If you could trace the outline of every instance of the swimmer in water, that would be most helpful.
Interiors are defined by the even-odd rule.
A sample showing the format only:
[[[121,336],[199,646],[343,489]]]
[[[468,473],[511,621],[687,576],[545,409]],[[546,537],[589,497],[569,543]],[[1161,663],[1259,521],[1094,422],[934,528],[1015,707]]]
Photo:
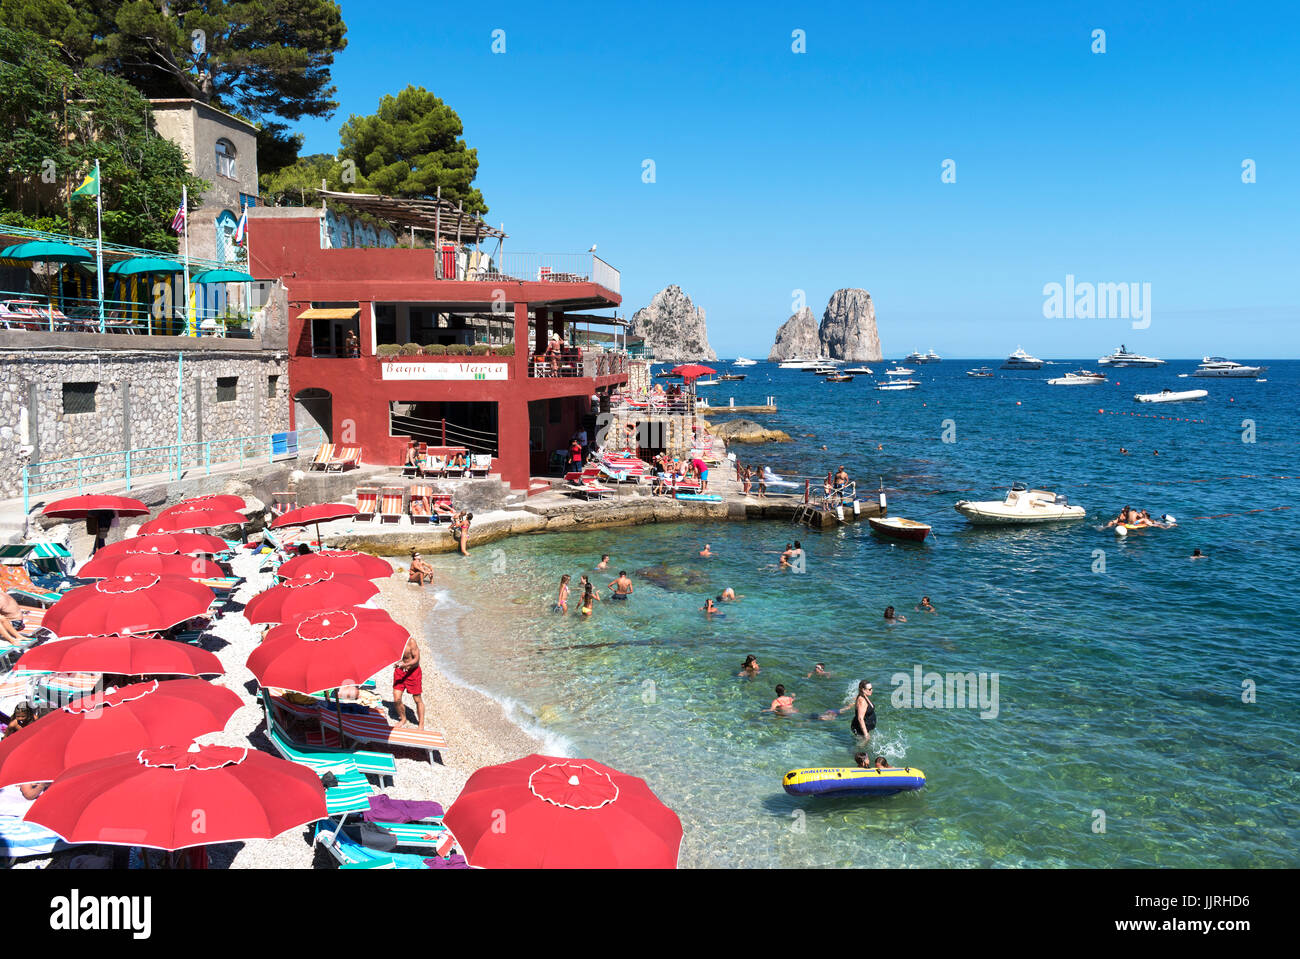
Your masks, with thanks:
[[[727,586],[718,596],[717,598],[719,602],[729,602],[736,601],[738,598],[733,588]]]
[[[556,609],[567,614],[567,602],[569,594],[569,584],[571,577],[569,574],[564,574],[561,579],[556,605]]]
[[[870,769],[871,765],[868,753],[866,752],[859,752],[854,755],[855,764],[857,767]]]
[[[587,575],[582,574],[578,586],[579,589],[584,595],[589,588],[593,590],[594,601],[599,602],[601,598],[599,593],[594,591],[593,585]]]
[[[919,611],[936,612],[935,608],[932,604],[928,596],[923,596],[919,604],[916,608]]]
[[[783,684],[777,684],[775,688],[776,697],[768,708],[762,711],[778,713],[782,715],[788,715],[794,713],[794,693],[787,693]]]
[[[593,606],[596,599],[595,591],[593,586],[588,584],[584,593],[582,602],[581,613],[584,616],[591,616],[593,611]]]
[[[705,606],[704,606],[699,609],[709,615],[719,612],[718,608],[714,603],[713,598],[706,598]]]
[[[597,564],[596,569],[601,570],[605,570],[608,566],[610,558],[609,554],[603,554],[599,563]]]
[[[893,606],[887,606],[884,612],[884,618],[886,621],[891,623],[906,622],[906,618],[897,614]]]
[[[608,588],[614,589],[613,597],[625,600],[630,596],[633,591],[633,585],[625,570],[621,570],[616,580],[608,584]]]
[[[871,683],[865,679],[859,682],[858,692],[853,706],[854,715],[850,725],[851,732],[869,742],[871,732],[876,728],[876,719],[874,705],[871,699],[873,688]]]
[[[746,656],[738,676],[743,677],[751,678],[760,672],[760,666],[755,656],[751,654]]]
[[[1206,555],[1201,552],[1200,548],[1194,548],[1193,552],[1189,558],[1193,560],[1208,558]]]
[[[711,557],[715,554],[711,553],[710,544],[705,543],[703,550],[699,551],[699,556],[704,557]]]
[[[780,554],[779,566],[782,568],[787,568],[791,565],[790,558],[793,554],[793,544],[788,541],[785,550]]]
[[[885,769],[894,768],[889,765],[885,757],[883,756],[877,756],[874,769]]]
[[[814,667],[813,671],[807,674],[805,678],[812,678],[813,676],[824,677],[830,677],[832,674],[826,671],[822,662],[817,662]]]

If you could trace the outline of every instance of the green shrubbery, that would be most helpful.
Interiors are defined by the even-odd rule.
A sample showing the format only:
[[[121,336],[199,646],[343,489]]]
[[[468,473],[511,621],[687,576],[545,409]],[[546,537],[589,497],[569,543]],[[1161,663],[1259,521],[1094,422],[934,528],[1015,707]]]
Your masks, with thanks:
[[[454,356],[464,356],[469,355],[469,347],[464,344],[451,344],[446,347],[447,355]]]
[[[445,346],[441,344],[428,344],[423,347],[423,354],[431,356],[444,356],[448,353]]]
[[[402,356],[415,356],[420,354],[422,349],[420,345],[412,342],[413,343],[407,343],[401,346],[399,351]]]
[[[399,354],[400,348],[397,344],[379,344],[376,349],[377,355],[383,357],[391,357]]]

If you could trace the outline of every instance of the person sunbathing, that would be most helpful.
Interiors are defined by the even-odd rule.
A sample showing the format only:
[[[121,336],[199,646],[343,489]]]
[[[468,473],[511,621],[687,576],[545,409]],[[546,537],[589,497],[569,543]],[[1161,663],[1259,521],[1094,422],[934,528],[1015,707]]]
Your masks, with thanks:
[[[404,469],[408,467],[413,469],[417,477],[423,477],[423,472],[421,460],[416,443],[413,441],[409,443],[404,464]]]
[[[0,590],[0,642],[12,645],[23,642],[26,638],[21,632],[25,625],[25,613],[22,606],[7,592]]]

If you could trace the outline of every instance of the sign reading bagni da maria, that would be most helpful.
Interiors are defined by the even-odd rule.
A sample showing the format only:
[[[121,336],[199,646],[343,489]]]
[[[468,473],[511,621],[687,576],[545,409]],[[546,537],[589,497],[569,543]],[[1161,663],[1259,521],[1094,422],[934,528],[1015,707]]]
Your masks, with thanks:
[[[509,363],[469,362],[386,362],[381,364],[383,380],[508,380]]]

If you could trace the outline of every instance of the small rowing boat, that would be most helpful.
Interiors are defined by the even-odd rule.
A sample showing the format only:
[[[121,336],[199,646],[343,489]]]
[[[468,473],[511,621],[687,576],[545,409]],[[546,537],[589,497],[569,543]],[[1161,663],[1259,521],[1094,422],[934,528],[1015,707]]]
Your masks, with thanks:
[[[868,517],[868,523],[873,531],[884,536],[916,542],[922,542],[931,531],[930,525],[900,517]]]

